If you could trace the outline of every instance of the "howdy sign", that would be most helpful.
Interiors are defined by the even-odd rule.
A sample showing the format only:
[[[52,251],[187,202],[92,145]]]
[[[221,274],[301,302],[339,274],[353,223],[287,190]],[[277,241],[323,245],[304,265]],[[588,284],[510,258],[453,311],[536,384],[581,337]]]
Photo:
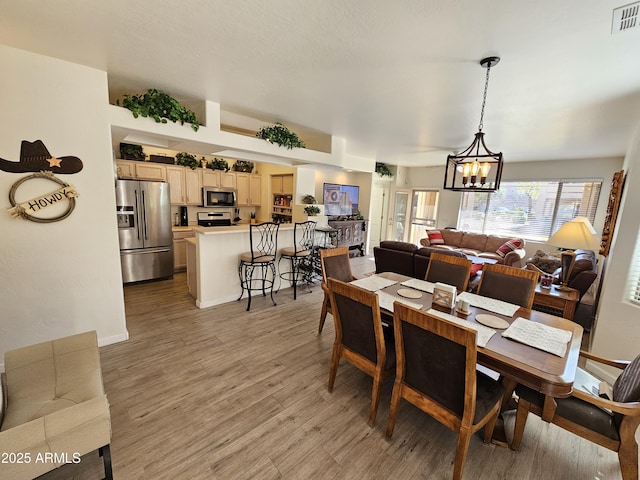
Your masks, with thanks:
[[[15,217],[21,216],[23,212],[34,213],[50,206],[58,204],[60,201],[80,196],[72,185],[68,187],[64,187],[48,194],[40,197],[29,200],[9,209],[10,214]]]
[[[9,194],[9,198],[12,206],[8,211],[12,216],[40,223],[47,223],[61,220],[67,217],[73,210],[75,206],[75,197],[80,196],[74,187],[58,179],[50,172],[38,172],[23,178],[16,182],[12,187]],[[17,204],[15,200],[15,193],[19,186],[26,181],[35,178],[44,178],[52,181],[63,187],[50,193]],[[63,201],[68,201],[68,207],[61,215],[49,218],[45,218],[33,216],[33,214],[53,205],[58,205]]]

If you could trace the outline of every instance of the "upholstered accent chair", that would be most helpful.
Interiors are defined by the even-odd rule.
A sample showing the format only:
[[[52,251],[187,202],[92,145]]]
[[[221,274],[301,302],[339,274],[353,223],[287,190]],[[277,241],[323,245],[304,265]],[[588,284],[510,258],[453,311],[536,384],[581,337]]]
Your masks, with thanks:
[[[368,422],[370,426],[374,425],[377,413],[380,389],[384,379],[395,372],[395,355],[393,341],[386,338],[383,332],[378,296],[374,293],[344,282],[334,278],[328,278],[328,285],[335,325],[335,339],[332,354],[328,387],[330,393],[333,389],[340,359],[345,359],[359,369],[373,377],[373,384],[369,418]]]
[[[485,263],[482,268],[482,275],[478,287],[477,294],[514,304],[530,310],[532,309],[537,281],[538,281],[539,273],[535,271],[507,266],[498,264],[489,264]]]
[[[324,293],[324,297],[321,312],[318,330],[318,334],[322,333],[323,328],[326,318],[327,312],[333,315],[329,296],[327,278],[335,278],[347,283],[355,279],[352,273],[349,256],[349,251],[348,247],[337,247],[339,248],[323,249],[320,250],[320,257],[322,277],[321,287]]]
[[[531,412],[554,424],[579,436],[618,453],[623,480],[638,480],[638,446],[634,435],[640,424],[640,354],[632,362],[607,359],[581,350],[581,357],[623,370],[615,382],[612,390],[613,398],[609,400],[584,391],[576,387],[569,398],[557,398],[549,397],[522,385],[516,386],[516,393],[519,398],[513,440],[510,447],[517,451],[523,437],[528,413]]]
[[[434,283],[439,282],[455,286],[459,293],[466,291],[470,276],[470,272],[472,261],[464,257],[459,257],[433,252],[430,256],[429,266],[426,273],[425,280]]]
[[[403,398],[458,434],[453,476],[454,480],[461,479],[471,435],[484,426],[484,442],[490,442],[503,398],[504,390],[501,384],[476,370],[477,352],[475,331],[439,318],[396,302],[394,306],[394,327],[396,358],[396,374],[386,432],[387,438],[391,438],[399,410],[400,402]]]

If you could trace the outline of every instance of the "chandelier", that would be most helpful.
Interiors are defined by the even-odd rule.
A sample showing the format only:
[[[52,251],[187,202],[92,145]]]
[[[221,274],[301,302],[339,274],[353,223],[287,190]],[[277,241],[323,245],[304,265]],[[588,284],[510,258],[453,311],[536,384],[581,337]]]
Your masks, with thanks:
[[[492,192],[498,190],[502,174],[503,158],[502,153],[494,153],[487,148],[484,140],[483,121],[490,71],[492,67],[499,63],[500,57],[488,57],[480,60],[480,65],[487,69],[481,113],[478,130],[471,145],[461,152],[455,152],[447,157],[447,163],[444,180],[444,189],[456,191],[481,191]]]

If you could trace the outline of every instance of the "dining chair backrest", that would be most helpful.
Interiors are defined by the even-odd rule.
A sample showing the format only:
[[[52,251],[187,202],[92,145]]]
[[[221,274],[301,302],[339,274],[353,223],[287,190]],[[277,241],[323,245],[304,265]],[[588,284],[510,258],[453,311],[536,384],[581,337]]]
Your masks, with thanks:
[[[472,424],[475,407],[476,363],[477,348],[476,343],[476,332],[418,310],[396,303],[394,307],[394,328],[396,347],[396,377],[423,396],[430,398],[437,403],[436,411],[451,412],[467,425]]]
[[[429,263],[425,277],[425,280],[434,283],[439,282],[455,286],[458,291],[466,291],[470,276],[470,272],[472,261],[464,257],[460,257],[431,252]]]
[[[315,241],[315,234],[316,222],[312,221],[307,221],[303,222],[296,222],[294,225],[294,254],[298,255],[302,253],[310,253],[313,248]]]
[[[341,343],[350,350],[362,356],[372,363],[377,364],[379,355],[386,356],[386,352],[382,327],[378,298],[376,294],[333,278],[329,278],[328,283],[332,298],[335,303],[332,302],[336,328],[336,341]]]
[[[458,433],[453,472],[453,480],[461,480],[472,433],[484,427],[484,443],[490,443],[504,393],[502,385],[484,374],[476,371],[477,354],[476,331],[434,316],[427,312],[394,302],[394,322],[396,373],[386,433],[387,438],[391,438],[398,414],[400,399],[405,399],[444,425]]]
[[[250,246],[252,262],[261,262],[275,260],[277,249],[277,240],[280,223],[266,222],[264,223],[250,225]]]
[[[499,264],[491,264],[485,263],[482,269],[482,273],[477,293],[480,295],[518,305],[526,309],[531,310],[533,305],[535,290],[539,274],[538,272]]]
[[[349,251],[347,247],[337,247],[339,248],[325,249],[320,250],[320,256],[323,281],[326,283],[328,278],[335,278],[344,282],[349,282],[354,279],[349,258]]]

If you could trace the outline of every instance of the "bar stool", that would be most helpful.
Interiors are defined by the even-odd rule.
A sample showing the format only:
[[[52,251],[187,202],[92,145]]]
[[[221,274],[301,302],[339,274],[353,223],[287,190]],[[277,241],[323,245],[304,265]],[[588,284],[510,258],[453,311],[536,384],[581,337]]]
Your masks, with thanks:
[[[259,224],[251,224],[249,233],[250,247],[250,252],[244,253],[240,255],[240,261],[238,269],[238,273],[242,290],[238,302],[242,297],[247,289],[248,297],[247,311],[250,311],[251,301],[251,292],[261,290],[264,296],[266,296],[266,288],[270,289],[271,300],[274,306],[276,305],[273,295],[273,287],[276,276],[275,262],[277,250],[277,240],[279,225],[273,222],[267,222]],[[257,268],[260,273],[260,278],[254,278],[254,272]]]
[[[294,301],[297,297],[297,285],[301,277],[313,278],[313,266],[311,260],[314,247],[316,222],[312,221],[300,222],[294,224],[294,242],[293,247],[282,248],[278,265],[280,273],[280,278],[290,281],[293,285]],[[280,268],[280,263],[282,259],[289,260],[291,268],[289,271],[282,272]],[[307,268],[306,272],[302,267]]]

